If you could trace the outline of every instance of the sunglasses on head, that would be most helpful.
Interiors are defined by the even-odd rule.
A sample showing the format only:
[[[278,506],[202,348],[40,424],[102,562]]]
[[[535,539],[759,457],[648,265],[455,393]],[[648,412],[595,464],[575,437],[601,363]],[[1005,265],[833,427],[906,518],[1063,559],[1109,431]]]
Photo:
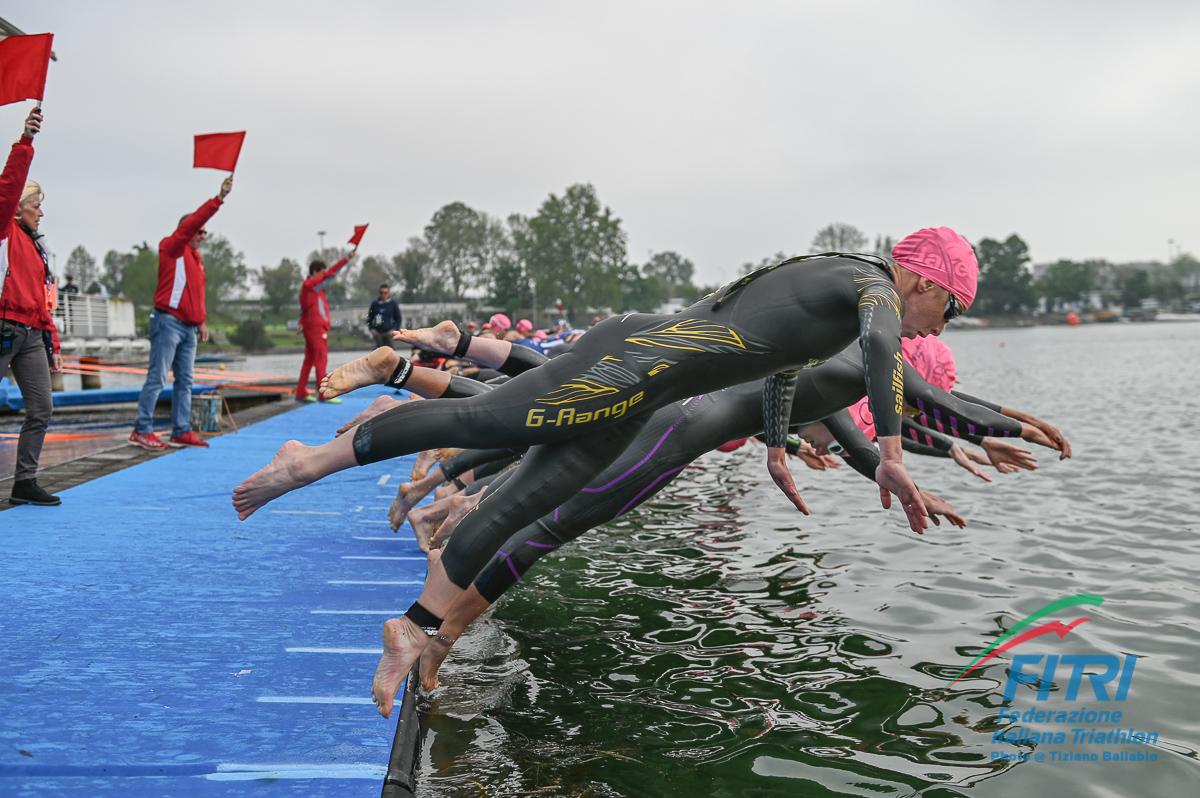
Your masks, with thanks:
[[[949,321],[961,315],[965,310],[961,302],[951,293],[944,311],[944,320]]]

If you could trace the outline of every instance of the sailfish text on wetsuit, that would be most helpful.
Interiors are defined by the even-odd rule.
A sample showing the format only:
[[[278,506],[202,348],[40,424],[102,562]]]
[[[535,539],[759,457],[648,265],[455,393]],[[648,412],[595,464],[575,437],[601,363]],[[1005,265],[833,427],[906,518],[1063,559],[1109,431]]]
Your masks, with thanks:
[[[904,361],[900,352],[894,354],[895,362],[893,370],[891,383],[895,394],[895,404],[896,414],[901,415],[904,411],[904,388],[903,379]]]

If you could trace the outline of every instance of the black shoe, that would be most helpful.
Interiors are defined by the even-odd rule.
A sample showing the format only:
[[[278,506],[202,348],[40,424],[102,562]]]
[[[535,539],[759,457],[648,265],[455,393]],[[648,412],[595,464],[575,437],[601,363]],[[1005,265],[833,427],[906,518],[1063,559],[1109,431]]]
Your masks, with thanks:
[[[9,502],[14,505],[31,504],[37,506],[56,506],[62,503],[60,498],[47,492],[38,485],[36,479],[14,481],[12,492]]]

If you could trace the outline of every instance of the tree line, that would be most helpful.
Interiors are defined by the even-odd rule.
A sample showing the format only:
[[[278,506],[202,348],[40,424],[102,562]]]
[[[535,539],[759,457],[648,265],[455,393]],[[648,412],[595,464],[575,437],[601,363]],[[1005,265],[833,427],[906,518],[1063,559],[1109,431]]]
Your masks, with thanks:
[[[339,278],[326,286],[331,303],[369,302],[383,283],[395,287],[402,303],[451,301],[469,297],[492,306],[509,309],[545,308],[561,302],[567,314],[576,318],[594,309],[653,311],[670,297],[693,301],[718,286],[697,286],[693,262],[675,250],[652,253],[642,265],[630,262],[622,220],[600,201],[592,184],[574,184],[560,194],[551,193],[531,217],[515,213],[502,219],[456,201],[439,208],[400,253],[357,256]],[[979,295],[972,313],[980,315],[1021,314],[1044,304],[1049,309],[1082,301],[1098,292],[1105,302],[1133,306],[1152,296],[1167,304],[1177,303],[1200,286],[1200,260],[1183,253],[1170,262],[1118,266],[1102,260],[1058,261],[1033,270],[1027,244],[1015,233],[1004,240],[984,238],[975,244],[981,270]],[[202,244],[209,308],[217,313],[225,302],[245,297],[252,283],[262,286],[263,304],[275,315],[294,308],[307,263],[319,259],[331,264],[349,253],[347,248],[332,247],[310,252],[304,263],[285,257],[275,266],[248,269],[243,254],[226,238],[214,234]],[[144,242],[127,251],[108,251],[100,264],[80,245],[69,255],[66,270],[84,290],[125,296],[143,307],[151,304],[157,277],[157,250]],[[871,237],[851,224],[839,222],[820,228],[809,246],[810,253],[835,251],[889,253],[896,239],[885,234]],[[779,252],[741,265],[740,273],[781,261],[794,253]]]
[[[578,315],[597,308],[653,310],[673,296],[690,302],[716,287],[694,285],[694,263],[676,251],[653,252],[642,265],[629,262],[622,220],[600,202],[593,185],[576,183],[560,194],[550,194],[532,217],[513,213],[503,220],[455,201],[435,211],[421,235],[410,238],[405,249],[391,256],[378,254],[356,257],[326,289],[332,304],[371,301],[382,283],[396,287],[401,302],[438,302],[471,297],[501,308],[547,307],[560,302],[568,314]],[[311,251],[303,264],[286,256],[277,265],[248,269],[243,255],[224,236],[212,235],[200,246],[206,269],[209,310],[218,311],[224,301],[244,297],[253,282],[261,286],[264,305],[276,314],[295,306],[308,261],[321,260],[329,264],[349,254],[348,248],[332,247]],[[84,290],[125,296],[139,305],[151,304],[157,277],[157,252],[145,241],[128,251],[108,251],[100,265],[81,245],[71,253],[65,269]]]

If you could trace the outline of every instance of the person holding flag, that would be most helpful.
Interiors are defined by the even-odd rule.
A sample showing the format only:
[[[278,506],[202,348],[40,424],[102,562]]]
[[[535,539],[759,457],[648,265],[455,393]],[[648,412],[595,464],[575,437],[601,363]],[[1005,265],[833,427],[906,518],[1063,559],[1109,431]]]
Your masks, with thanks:
[[[52,283],[46,254],[40,243],[39,225],[44,213],[41,208],[43,194],[40,183],[27,179],[34,153],[32,139],[40,130],[43,117],[39,104],[27,115],[21,137],[13,146],[0,178],[0,376],[11,367],[25,402],[25,419],[19,433],[14,480],[9,503],[56,507],[62,500],[39,487],[36,479],[41,450],[53,409],[50,373],[63,371],[57,330],[50,314],[47,289]]]
[[[197,340],[207,342],[210,334],[206,323],[205,274],[199,247],[207,235],[206,224],[219,209],[232,189],[233,178],[230,174],[222,183],[218,195],[206,201],[196,211],[181,218],[175,231],[160,241],[158,279],[150,321],[151,348],[147,376],[139,398],[137,420],[128,442],[151,452],[186,446],[207,447],[208,443],[192,431],[190,421],[192,383]],[[153,413],[168,370],[174,371],[172,402],[172,431],[169,442],[165,442],[153,432]]]
[[[304,358],[295,394],[296,401],[317,401],[316,397],[308,392],[307,387],[310,372],[315,368],[317,386],[325,379],[328,355],[328,333],[331,327],[329,304],[324,287],[356,254],[361,235],[356,229],[356,235],[350,241],[352,248],[349,255],[336,262],[331,268],[322,261],[314,260],[309,267],[309,276],[304,280],[299,296],[301,312],[299,325],[305,341]],[[334,398],[329,401],[337,404],[340,400]]]

